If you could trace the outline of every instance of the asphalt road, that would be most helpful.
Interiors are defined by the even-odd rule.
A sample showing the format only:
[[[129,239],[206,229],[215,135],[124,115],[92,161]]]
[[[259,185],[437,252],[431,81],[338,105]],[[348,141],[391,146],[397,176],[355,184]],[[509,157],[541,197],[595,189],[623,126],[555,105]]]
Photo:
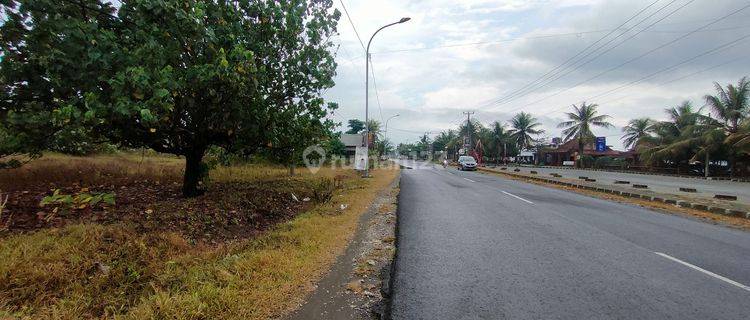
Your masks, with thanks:
[[[669,176],[636,174],[632,173],[613,172],[571,169],[535,168],[521,168],[526,172],[533,170],[537,171],[542,175],[548,176],[553,172],[558,173],[565,178],[576,179],[580,176],[586,176],[593,179],[596,179],[598,183],[612,184],[617,180],[624,180],[636,184],[644,184],[649,186],[649,190],[656,192],[690,196],[690,197],[707,198],[713,198],[716,193],[721,194],[734,195],[738,197],[738,202],[745,204],[750,204],[750,183],[718,180],[710,180]],[[679,191],[679,187],[687,187],[694,188],[699,192],[695,193],[683,193]]]
[[[403,170],[400,184],[398,250],[393,276],[392,319],[750,319],[750,233],[677,216],[654,212],[639,207],[611,202],[569,192],[472,172],[438,168]]]

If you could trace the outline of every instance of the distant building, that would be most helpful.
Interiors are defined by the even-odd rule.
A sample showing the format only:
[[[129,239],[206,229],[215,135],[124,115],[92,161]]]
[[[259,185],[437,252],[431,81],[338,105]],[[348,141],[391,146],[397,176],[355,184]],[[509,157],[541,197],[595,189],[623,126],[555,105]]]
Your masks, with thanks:
[[[552,146],[539,149],[539,160],[544,162],[547,165],[562,166],[564,161],[575,161],[578,153],[578,139],[572,139],[556,147]],[[611,149],[610,145],[605,147],[603,151],[597,151],[595,144],[593,141],[584,145],[584,150],[583,154],[594,158],[601,157],[628,157],[625,153]]]
[[[346,155],[347,157],[354,156],[356,151],[356,147],[365,146],[365,134],[347,134],[343,133],[340,138],[341,142],[345,145]]]

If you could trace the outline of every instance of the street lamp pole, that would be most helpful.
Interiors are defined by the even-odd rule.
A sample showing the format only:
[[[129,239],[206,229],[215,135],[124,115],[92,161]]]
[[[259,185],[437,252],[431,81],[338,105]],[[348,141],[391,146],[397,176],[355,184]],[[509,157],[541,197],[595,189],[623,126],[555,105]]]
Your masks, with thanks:
[[[399,113],[388,118],[385,123],[385,134],[384,140],[387,140],[388,126],[388,122],[392,119],[401,115]]]
[[[365,74],[366,78],[366,98],[365,102],[366,106],[366,112],[365,123],[366,131],[365,144],[367,152],[365,160],[365,168],[364,172],[363,177],[368,177],[369,175],[369,127],[368,123],[369,119],[369,67],[370,55],[369,51],[371,43],[376,34],[382,30],[386,28],[391,26],[409,21],[411,19],[408,17],[403,17],[399,21],[392,23],[388,24],[379,28],[371,37],[368,42],[366,50],[366,70]]]

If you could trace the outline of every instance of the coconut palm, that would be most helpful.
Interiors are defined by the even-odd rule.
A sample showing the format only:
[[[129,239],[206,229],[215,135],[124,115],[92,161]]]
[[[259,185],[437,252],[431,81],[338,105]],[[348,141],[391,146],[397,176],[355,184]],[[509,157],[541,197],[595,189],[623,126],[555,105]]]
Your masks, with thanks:
[[[742,77],[736,86],[729,84],[725,90],[719,83],[714,83],[715,88],[717,95],[706,95],[704,98],[713,115],[720,121],[726,134],[730,136],[738,132],[740,124],[743,120],[747,118],[747,113],[750,109],[750,104],[748,101],[750,94],[750,83],[746,77]],[[735,164],[736,152],[730,149],[729,156],[730,174],[734,175],[736,169]]]
[[[530,146],[535,141],[532,137],[532,135],[538,135],[544,133],[544,130],[536,129],[542,124],[529,113],[522,112],[515,115],[510,121],[511,126],[512,128],[510,137],[515,141],[519,148],[522,150]]]
[[[746,118],[739,124],[737,132],[733,133],[726,138],[725,142],[733,149],[738,153],[750,155],[750,118]]]
[[[688,135],[684,132],[691,132],[690,128],[696,126],[703,117],[701,114],[702,108],[696,110],[690,101],[685,101],[676,107],[664,109],[669,120],[654,123],[654,136],[647,136],[642,139],[642,144],[638,149],[641,153],[641,158],[648,162],[665,160],[669,160],[674,164],[678,164],[689,159],[691,155],[687,149],[674,147],[674,144],[685,139]]]
[[[707,104],[716,118],[722,122],[728,133],[735,133],[739,129],[739,125],[742,120],[747,117],[747,112],[750,111],[750,104],[748,101],[750,97],[750,83],[746,77],[742,77],[736,86],[729,84],[725,90],[719,83],[713,83],[718,95],[707,95],[704,97]]]
[[[582,167],[582,158],[585,144],[593,139],[594,135],[590,128],[593,126],[607,128],[613,127],[612,124],[606,121],[610,116],[605,114],[599,115],[597,110],[598,104],[587,104],[583,101],[580,106],[573,105],[574,112],[570,112],[566,113],[569,120],[562,122],[557,126],[564,129],[562,132],[565,137],[565,142],[574,138],[578,139],[578,151],[579,157],[578,166]]]
[[[721,123],[707,116],[701,116],[698,120],[696,124],[688,126],[683,129],[679,138],[674,142],[663,147],[661,152],[675,154],[693,154],[689,161],[695,161],[702,160],[705,166],[704,175],[709,177],[709,166],[711,155],[720,150],[726,137]]]
[[[624,146],[628,149],[635,149],[639,142],[651,136],[651,134],[656,130],[655,123],[652,119],[648,118],[639,118],[631,120],[630,121],[627,126],[623,127],[623,132],[625,133],[622,138],[624,142]]]

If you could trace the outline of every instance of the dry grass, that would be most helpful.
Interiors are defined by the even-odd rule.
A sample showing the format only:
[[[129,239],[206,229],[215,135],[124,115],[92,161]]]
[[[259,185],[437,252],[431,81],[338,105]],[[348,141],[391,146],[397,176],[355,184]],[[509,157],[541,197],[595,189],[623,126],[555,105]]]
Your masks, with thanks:
[[[123,153],[114,155],[101,155],[86,157],[77,157],[55,154],[48,154],[19,168],[4,170],[0,170],[0,190],[11,191],[27,190],[39,187],[40,182],[52,182],[50,187],[59,186],[77,185],[81,186],[121,184],[126,181],[145,180],[164,182],[181,181],[185,161],[177,157],[161,155],[144,155]]]
[[[110,318],[141,319],[266,319],[280,315],[298,304],[353,236],[359,217],[376,196],[378,190],[386,188],[398,174],[391,170],[376,171],[373,179],[356,179],[354,174],[324,169],[314,176],[307,172],[287,179],[302,180],[337,177],[343,184],[330,201],[275,227],[261,236],[212,246],[192,245],[179,235],[168,232],[141,233],[125,224],[100,225],[91,223],[41,230],[33,233],[12,235],[0,240],[0,318],[49,319]],[[286,169],[260,166],[249,166],[244,168],[218,169],[211,173],[211,178],[218,181],[262,181],[266,179],[279,179],[287,174]],[[110,167],[105,159],[82,159],[75,166],[99,165]],[[181,165],[178,159],[168,159],[161,166]],[[49,170],[37,163],[34,173]],[[339,210],[342,204],[348,204],[345,210]]]

